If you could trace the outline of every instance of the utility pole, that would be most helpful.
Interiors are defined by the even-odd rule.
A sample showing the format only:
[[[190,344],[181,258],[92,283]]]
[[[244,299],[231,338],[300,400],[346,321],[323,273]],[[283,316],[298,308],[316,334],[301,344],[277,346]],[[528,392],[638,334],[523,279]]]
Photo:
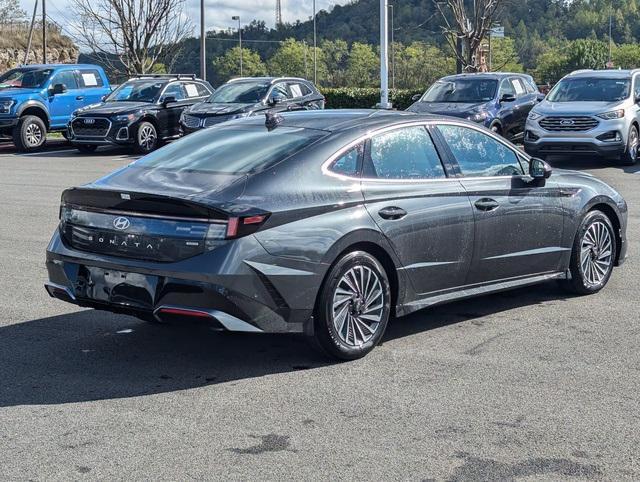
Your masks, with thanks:
[[[240,75],[242,78],[243,74],[243,60],[242,39],[242,33],[240,16],[234,16],[233,15],[232,20],[237,20],[238,24],[239,45],[240,53]]]
[[[304,52],[304,69],[305,75],[304,73],[305,78],[308,78],[307,58],[307,44],[306,40],[303,40]]]
[[[46,0],[42,0],[42,33],[43,55],[43,64],[47,64],[47,40],[46,23],[47,19],[46,8]]]
[[[388,74],[388,0],[380,0],[380,66],[381,94],[379,108],[386,109],[391,109],[391,105],[389,101]]]
[[[391,11],[391,56],[392,76],[391,74],[392,80],[392,90],[395,90],[395,53],[394,30],[394,5],[389,3],[389,7]]]
[[[609,15],[609,47],[608,64],[608,68],[612,68],[612,1],[610,2]]]
[[[316,16],[316,2],[317,1],[313,0],[312,4],[313,14],[313,53],[314,75],[314,84],[318,85],[317,84],[317,39]]]
[[[200,53],[201,75],[202,80],[206,80],[206,43],[205,20],[205,5],[204,0],[200,0],[200,10],[201,20],[200,31],[201,35],[200,48],[201,52]]]
[[[34,8],[30,27],[28,41],[23,64],[28,64],[28,58],[31,48],[36,16],[37,14],[38,0],[35,0]]]

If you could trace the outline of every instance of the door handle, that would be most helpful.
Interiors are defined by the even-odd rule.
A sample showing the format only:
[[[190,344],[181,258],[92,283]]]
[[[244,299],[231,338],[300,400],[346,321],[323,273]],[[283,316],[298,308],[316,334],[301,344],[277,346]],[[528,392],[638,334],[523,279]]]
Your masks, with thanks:
[[[392,206],[381,209],[378,213],[382,218],[390,220],[395,220],[400,219],[407,215],[407,212],[403,209],[398,207]]]
[[[496,209],[499,207],[499,203],[493,199],[489,198],[482,198],[478,200],[474,203],[474,204],[477,209],[483,211],[491,211]]]
[[[83,96],[77,96],[76,99],[77,100],[82,101],[80,100],[84,100],[85,97]]]

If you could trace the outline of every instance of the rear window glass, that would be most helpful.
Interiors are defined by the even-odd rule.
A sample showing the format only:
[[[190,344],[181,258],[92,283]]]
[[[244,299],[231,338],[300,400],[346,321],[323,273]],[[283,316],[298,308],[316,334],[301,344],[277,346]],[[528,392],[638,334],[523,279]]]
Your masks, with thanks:
[[[232,174],[247,173],[264,169],[294,154],[327,134],[325,131],[281,126],[271,131],[262,126],[243,127],[206,129],[190,135],[136,161],[132,166],[175,171],[196,171]]]

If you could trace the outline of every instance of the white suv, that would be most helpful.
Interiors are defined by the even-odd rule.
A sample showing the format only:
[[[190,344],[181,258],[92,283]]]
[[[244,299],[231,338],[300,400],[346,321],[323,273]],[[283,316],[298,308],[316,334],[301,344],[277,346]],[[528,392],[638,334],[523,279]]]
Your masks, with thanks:
[[[619,159],[625,164],[630,165],[637,161],[640,124],[640,69],[635,70],[582,70],[573,72],[560,80],[541,103],[537,104],[530,112],[525,127],[524,143],[526,152],[531,155],[543,158],[553,154],[568,155],[587,154]]]

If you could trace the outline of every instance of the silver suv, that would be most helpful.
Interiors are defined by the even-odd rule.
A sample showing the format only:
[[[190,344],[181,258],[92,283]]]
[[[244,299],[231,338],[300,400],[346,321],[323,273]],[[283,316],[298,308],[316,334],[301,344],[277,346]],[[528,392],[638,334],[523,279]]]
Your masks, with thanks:
[[[635,163],[637,158],[640,120],[640,69],[635,70],[582,70],[573,72],[560,80],[541,103],[537,104],[530,112],[526,121],[524,143],[526,152],[531,155],[543,158],[554,154],[575,155],[580,154],[599,155],[609,158],[619,159],[625,164],[630,165]]]

